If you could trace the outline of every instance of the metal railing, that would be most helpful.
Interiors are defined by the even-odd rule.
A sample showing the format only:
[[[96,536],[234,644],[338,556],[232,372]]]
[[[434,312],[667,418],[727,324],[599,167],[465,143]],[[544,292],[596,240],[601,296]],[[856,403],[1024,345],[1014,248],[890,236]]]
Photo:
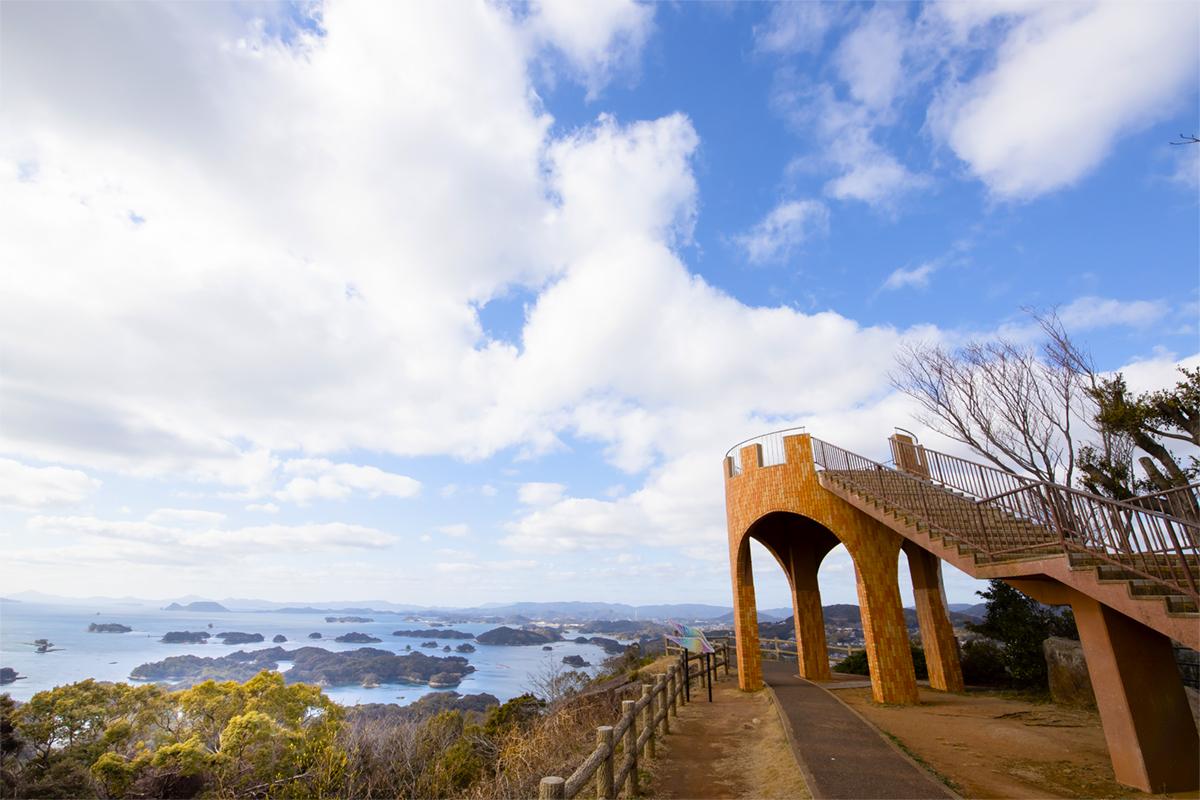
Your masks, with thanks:
[[[1162,513],[1188,520],[1200,522],[1200,482],[1142,495],[1127,500],[1129,504],[1158,511]]]
[[[576,798],[589,783],[594,781],[595,797],[604,800],[612,800],[624,786],[626,797],[636,797],[638,793],[638,759],[656,756],[656,737],[670,733],[670,720],[677,715],[679,706],[690,702],[692,681],[697,679],[710,688],[718,667],[723,666],[727,676],[729,671],[729,648],[724,643],[713,658],[703,661],[699,657],[684,653],[666,672],[656,675],[654,683],[643,683],[640,699],[622,701],[622,715],[615,725],[598,727],[596,731],[596,747],[569,777],[546,776],[539,783],[539,799],[552,800]]]
[[[751,444],[758,444],[762,447],[763,461],[763,466],[770,466],[786,463],[786,455],[784,447],[784,437],[805,431],[804,426],[782,429],[750,438],[734,445],[725,454],[726,458],[732,458],[732,475],[742,474],[743,468],[741,461],[741,448]]]
[[[1132,503],[1111,500],[1056,484],[1029,479],[921,448],[930,473],[929,478],[897,470],[814,438],[813,451],[816,464],[838,481],[916,519],[945,538],[969,545],[986,556],[1007,558],[1068,553],[1083,554],[1200,602],[1196,575],[1200,560],[1200,523]]]

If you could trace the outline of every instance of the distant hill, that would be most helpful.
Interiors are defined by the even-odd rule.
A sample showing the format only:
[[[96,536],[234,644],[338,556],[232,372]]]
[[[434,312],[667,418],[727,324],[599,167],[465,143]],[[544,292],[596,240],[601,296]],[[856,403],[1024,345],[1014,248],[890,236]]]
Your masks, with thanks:
[[[215,613],[228,612],[229,610],[220,604],[212,601],[194,601],[183,605],[174,602],[163,608],[164,611],[176,611],[199,612]]]
[[[961,603],[949,603],[947,606],[949,610],[975,619],[983,619],[986,612],[986,603],[969,604]]]

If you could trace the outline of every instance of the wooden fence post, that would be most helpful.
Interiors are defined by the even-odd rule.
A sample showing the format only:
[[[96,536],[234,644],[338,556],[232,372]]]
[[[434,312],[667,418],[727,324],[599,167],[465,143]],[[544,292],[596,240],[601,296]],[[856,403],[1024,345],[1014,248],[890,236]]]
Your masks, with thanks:
[[[725,677],[729,677],[729,665],[730,661],[729,642],[727,641],[723,644],[724,654],[724,673]]]
[[[677,674],[678,672],[677,665],[672,665],[669,670],[668,674],[669,694],[670,698],[669,715],[677,717],[678,707],[678,685]]]
[[[659,707],[662,709],[662,732],[665,735],[670,733],[670,700],[667,693],[668,689],[667,675],[661,673],[656,676],[655,686],[656,696],[661,697],[661,707],[656,702],[656,714]]]
[[[642,683],[642,697],[647,698],[647,702],[643,712],[644,716],[643,728],[649,731],[643,755],[647,755],[654,758],[656,754],[655,743],[655,724],[654,719],[655,701],[653,684]]]
[[[597,771],[596,786],[596,800],[613,800],[616,796],[614,788],[614,767],[615,751],[614,730],[613,726],[599,726],[597,730],[597,746],[607,748],[608,754]]]
[[[626,797],[631,798],[636,797],[638,793],[638,751],[637,742],[638,736],[637,715],[634,707],[636,703],[632,700],[622,701],[623,715],[629,717],[629,724],[626,730],[624,745],[626,756],[630,763],[630,768],[627,774],[626,783]]]
[[[539,800],[562,800],[565,796],[565,780],[561,777],[551,776],[553,777],[543,777],[540,782],[538,794]]]

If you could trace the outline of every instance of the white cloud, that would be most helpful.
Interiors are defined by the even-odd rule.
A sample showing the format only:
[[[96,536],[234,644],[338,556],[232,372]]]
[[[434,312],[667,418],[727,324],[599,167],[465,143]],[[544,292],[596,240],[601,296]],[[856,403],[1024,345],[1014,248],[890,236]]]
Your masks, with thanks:
[[[270,514],[274,514],[279,512],[279,506],[270,502],[265,503],[255,504],[249,504],[245,507],[247,511],[267,513]]]
[[[530,482],[521,485],[518,490],[518,501],[524,505],[539,506],[549,505],[560,500],[566,488],[563,484],[546,482]]]
[[[977,177],[999,198],[1026,199],[1075,183],[1098,165],[1121,135],[1144,127],[1174,111],[1182,89],[1195,83],[1198,43],[1196,34],[1200,9],[1194,3],[1108,3],[1056,4],[1026,8],[1009,28],[996,54],[994,69],[944,92],[943,103],[930,111],[934,127]],[[995,19],[987,14],[955,22],[959,30],[992,24]]]
[[[101,486],[101,481],[90,477],[82,471],[55,466],[45,467],[34,467],[12,459],[0,458],[0,505],[30,510],[77,505],[89,498]]]
[[[632,69],[652,29],[655,9],[652,4],[635,2],[631,0],[591,0],[584,2],[569,0],[535,0],[528,23],[536,38],[559,50],[588,89],[589,98],[593,98],[619,71]]]
[[[225,513],[198,509],[184,509],[165,508],[155,510],[146,517],[146,521],[152,524],[170,526],[197,527],[201,526],[212,527],[219,526],[225,521],[226,517]]]
[[[1168,314],[1170,308],[1165,302],[1141,300],[1128,301],[1092,296],[1083,296],[1058,310],[1058,314],[1064,325],[1073,330],[1083,330],[1113,326],[1147,327],[1158,322]]]
[[[43,539],[65,537],[78,543],[66,546],[96,547],[96,541],[137,543],[138,547],[130,551],[139,554],[157,554],[157,558],[168,560],[216,557],[220,560],[236,554],[275,553],[283,549],[289,552],[381,549],[397,543],[397,536],[366,526],[336,522],[317,524],[248,526],[225,529],[195,527],[195,517],[181,524],[165,524],[161,522],[125,520],[110,520],[89,516],[39,516],[29,518],[26,528]]]
[[[735,237],[735,241],[741,246],[752,263],[761,263],[785,259],[804,242],[828,231],[829,212],[821,202],[812,200],[792,200],[780,204],[745,234]]]
[[[897,268],[886,278],[881,288],[888,290],[896,290],[908,287],[923,288],[928,286],[930,278],[937,268],[936,264],[931,261],[910,269]]]
[[[273,495],[277,500],[305,505],[316,499],[344,500],[355,491],[361,491],[374,499],[383,495],[405,498],[413,497],[420,493],[421,483],[410,477],[383,471],[376,467],[333,462],[323,459],[293,459],[284,464],[283,473],[294,476],[284,487]]]
[[[832,23],[832,14],[828,5],[818,2],[785,2],[774,4],[766,22],[754,28],[756,47],[761,52],[788,55],[819,50]]]
[[[470,532],[470,528],[468,524],[464,523],[455,523],[441,526],[436,529],[441,534],[454,538],[463,538],[469,536]]]
[[[908,35],[907,24],[900,6],[883,5],[875,7],[865,20],[843,38],[834,59],[837,69],[848,85],[852,98],[875,111],[888,110],[903,82],[903,58]]]

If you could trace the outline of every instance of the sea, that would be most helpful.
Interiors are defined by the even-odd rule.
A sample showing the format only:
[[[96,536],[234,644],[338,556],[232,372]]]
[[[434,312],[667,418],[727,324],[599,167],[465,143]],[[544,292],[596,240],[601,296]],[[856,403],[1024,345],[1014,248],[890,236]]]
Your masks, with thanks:
[[[504,701],[532,690],[531,678],[570,655],[578,655],[594,666],[583,671],[595,675],[606,656],[600,646],[563,641],[551,644],[548,652],[541,645],[519,646],[482,645],[471,640],[440,639],[438,650],[420,648],[421,642],[430,639],[392,636],[394,629],[430,629],[429,621],[410,621],[397,614],[353,614],[374,619],[371,623],[326,623],[325,616],[349,616],[343,612],[299,613],[268,611],[195,612],[163,610],[143,605],[94,607],[5,601],[0,603],[0,666],[14,668],[22,678],[0,687],[0,692],[26,702],[37,692],[88,678],[136,684],[129,676],[134,667],[175,655],[217,656],[278,646],[290,650],[311,645],[338,652],[367,646],[403,654],[406,646],[432,656],[463,655],[476,669],[453,690],[462,694],[489,693]],[[336,702],[345,705],[375,703],[409,704],[429,693],[448,690],[403,684],[382,684],[372,689],[359,686],[328,687],[323,691]],[[164,644],[159,641],[167,631],[189,631],[262,633],[263,643],[226,645],[213,638],[205,644]],[[383,642],[366,645],[334,642],[336,636],[353,631],[373,635]],[[128,633],[88,633],[89,623],[118,623],[134,628]],[[470,623],[444,626],[476,635],[495,628],[496,624]],[[476,653],[444,653],[440,648],[448,643],[452,649],[463,641],[475,645]],[[51,652],[37,653],[34,639],[48,639],[55,646]],[[289,640],[277,646],[270,640],[280,633]],[[322,633],[320,641],[308,638],[313,631]],[[280,662],[281,673],[291,664]]]

